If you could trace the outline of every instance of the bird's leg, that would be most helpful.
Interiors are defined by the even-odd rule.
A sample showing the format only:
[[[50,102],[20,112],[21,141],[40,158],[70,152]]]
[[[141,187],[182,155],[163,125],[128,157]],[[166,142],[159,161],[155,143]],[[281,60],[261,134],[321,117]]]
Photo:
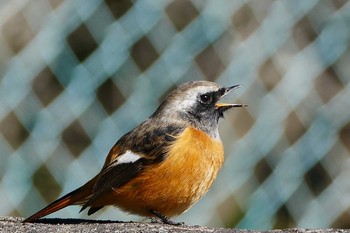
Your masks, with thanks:
[[[154,210],[149,210],[149,212],[161,220],[163,223],[171,225],[184,225],[184,223],[180,223],[172,221],[167,217],[164,215]]]

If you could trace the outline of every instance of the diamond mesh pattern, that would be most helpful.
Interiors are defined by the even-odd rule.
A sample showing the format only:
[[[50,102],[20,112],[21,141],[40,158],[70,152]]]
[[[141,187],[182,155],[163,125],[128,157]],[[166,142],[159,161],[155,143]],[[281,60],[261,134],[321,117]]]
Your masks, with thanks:
[[[203,79],[214,81],[223,85],[240,84],[245,85],[229,97],[250,106],[229,113],[219,127],[227,156],[224,167],[210,192],[196,205],[176,220],[192,224],[260,229],[292,227],[349,227],[350,207],[350,88],[349,84],[350,62],[350,2],[343,0],[332,1],[302,0],[271,1],[225,0],[220,1],[174,0],[114,1],[13,0],[0,2],[0,162],[0,214],[27,216],[53,200],[85,182],[99,171],[110,148],[117,139],[151,114],[167,92],[183,81]],[[127,220],[140,218],[125,214],[113,208],[106,208],[92,218]],[[55,217],[88,217],[78,213],[78,207],[70,207],[55,213]]]

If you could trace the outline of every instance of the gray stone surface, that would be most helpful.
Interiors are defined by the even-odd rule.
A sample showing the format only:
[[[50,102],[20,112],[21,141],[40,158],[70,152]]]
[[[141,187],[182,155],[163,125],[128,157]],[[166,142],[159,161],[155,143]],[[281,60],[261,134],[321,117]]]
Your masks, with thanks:
[[[23,218],[15,217],[0,217],[0,232],[13,232],[20,233],[29,232],[33,233],[64,232],[68,232],[72,233],[77,232],[127,232],[131,233],[142,232],[211,232],[223,233],[225,232],[244,233],[264,232],[275,233],[337,233],[350,232],[349,230],[331,229],[290,229],[266,231],[254,231],[238,229],[209,228],[197,226],[173,226],[164,224],[156,223],[125,222],[107,221],[98,221],[78,219],[43,219],[36,223],[22,223]]]

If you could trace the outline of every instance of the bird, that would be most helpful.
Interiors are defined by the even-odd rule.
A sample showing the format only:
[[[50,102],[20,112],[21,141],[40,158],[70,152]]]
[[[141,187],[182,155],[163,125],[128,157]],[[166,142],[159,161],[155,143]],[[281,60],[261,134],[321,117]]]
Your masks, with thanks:
[[[187,210],[202,197],[208,191],[224,162],[224,148],[218,132],[219,119],[224,117],[224,112],[230,109],[248,105],[237,104],[219,103],[220,99],[231,91],[242,85],[235,85],[228,87],[224,87],[213,82],[200,80],[187,82],[180,85],[174,90],[170,92],[151,116],[120,138],[110,150],[99,173],[82,186],[58,199],[23,221],[27,223],[31,223],[45,216],[71,205],[82,205],[81,211],[89,208],[87,214],[91,215],[106,206],[113,206],[132,214],[154,218],[166,224],[177,224],[170,219],[179,215]]]

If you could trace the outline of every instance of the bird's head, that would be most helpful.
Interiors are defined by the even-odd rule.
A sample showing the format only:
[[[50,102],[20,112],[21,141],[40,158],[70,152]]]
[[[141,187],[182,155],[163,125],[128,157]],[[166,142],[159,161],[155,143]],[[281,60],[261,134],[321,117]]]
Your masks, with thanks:
[[[242,107],[246,105],[238,104],[219,103],[220,99],[231,91],[240,87],[240,85],[236,85],[228,87],[222,87],[215,83],[207,81],[191,81],[183,84],[171,92],[169,94],[162,103],[153,116],[160,117],[169,120],[184,121],[190,124],[194,127],[203,130],[213,136],[218,136],[217,129],[219,119],[224,116],[224,112],[235,107]]]

